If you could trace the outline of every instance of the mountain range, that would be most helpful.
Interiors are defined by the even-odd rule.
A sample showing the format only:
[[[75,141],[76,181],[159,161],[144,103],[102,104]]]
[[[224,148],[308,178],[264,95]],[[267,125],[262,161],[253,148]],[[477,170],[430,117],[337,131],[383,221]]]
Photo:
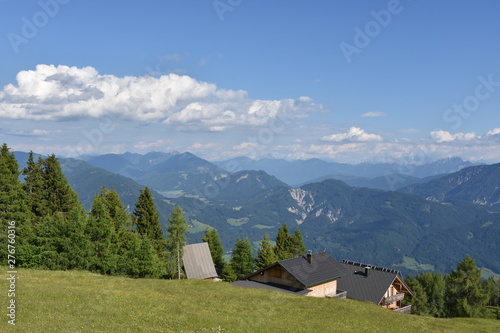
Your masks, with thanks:
[[[162,222],[165,226],[174,205],[180,205],[189,219],[190,228],[188,234],[189,242],[199,242],[206,226],[217,228],[226,250],[232,248],[236,237],[249,237],[256,247],[265,232],[274,238],[279,227],[286,223],[291,229],[300,228],[306,246],[313,251],[327,251],[339,259],[348,259],[397,268],[407,273],[428,270],[447,272],[466,254],[471,254],[481,266],[500,273],[500,245],[497,240],[500,233],[500,215],[498,208],[499,165],[484,165],[467,167],[459,171],[439,176],[433,175],[426,179],[410,176],[404,178],[411,184],[396,191],[388,191],[372,188],[350,186],[343,181],[328,179],[293,187],[262,170],[242,170],[232,172],[189,153],[169,153],[131,154],[111,154],[78,160],[60,158],[64,173],[86,207],[90,207],[93,196],[102,186],[115,188],[131,211],[141,189],[146,185],[160,192],[153,191]],[[432,165],[420,166],[420,175],[428,175],[469,163],[454,158]],[[387,176],[365,178],[362,173],[351,177],[351,181],[387,182]],[[17,153],[19,164],[25,163],[28,154]],[[231,161],[233,171],[241,168]],[[318,160],[311,163],[324,164]],[[312,161],[303,161],[307,166]],[[297,173],[306,171],[298,168]]]

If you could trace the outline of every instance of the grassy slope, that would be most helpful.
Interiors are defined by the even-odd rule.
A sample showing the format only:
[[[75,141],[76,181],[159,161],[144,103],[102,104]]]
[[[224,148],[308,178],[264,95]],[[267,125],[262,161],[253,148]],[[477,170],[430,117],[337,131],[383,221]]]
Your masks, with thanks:
[[[374,305],[350,300],[318,299],[262,290],[243,289],[219,282],[187,280],[175,281],[124,278],[103,276],[86,272],[66,271],[67,272],[28,270],[18,270],[17,293],[17,320],[15,328],[8,325],[6,315],[1,315],[0,331],[39,332],[222,332],[385,332],[500,332],[500,321],[479,319],[435,319],[394,313]],[[1,291],[1,309],[7,304],[6,293]],[[1,290],[7,290],[7,282],[3,277],[0,286]]]

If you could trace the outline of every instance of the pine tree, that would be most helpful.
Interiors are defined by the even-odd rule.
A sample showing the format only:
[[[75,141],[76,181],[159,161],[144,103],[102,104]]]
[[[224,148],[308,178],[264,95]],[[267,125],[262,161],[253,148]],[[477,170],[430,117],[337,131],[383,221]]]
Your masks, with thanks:
[[[136,203],[134,214],[136,222],[136,230],[138,234],[146,238],[150,239],[159,256],[163,256],[166,249],[166,245],[160,221],[159,215],[156,208],[152,194],[149,188],[147,186],[145,189],[140,191],[140,195]]]
[[[44,200],[46,201],[49,215],[57,212],[68,213],[74,209],[82,209],[81,203],[78,200],[76,192],[72,189],[62,171],[61,166],[55,155],[53,154],[43,161],[44,174],[43,175],[43,186]]]
[[[256,265],[256,269],[259,270],[264,268],[278,261],[272,245],[268,234],[266,233],[263,237],[260,243],[256,259],[255,260]]]
[[[28,217],[27,215],[28,211],[26,201],[26,197],[19,179],[20,172],[18,170],[18,164],[14,154],[10,152],[6,144],[4,143],[1,148],[0,157],[0,218],[4,224],[8,221],[14,221],[18,228]],[[6,225],[4,225],[2,236],[6,236]]]
[[[294,234],[290,237],[291,239],[291,249],[292,257],[296,257],[298,256],[305,255],[307,250],[304,244],[303,243],[303,238],[299,229],[297,227],[294,231]]]
[[[39,221],[39,218],[48,214],[48,206],[47,199],[44,195],[44,179],[43,160],[40,156],[37,163],[34,160],[33,153],[31,150],[26,166],[23,170],[24,180],[25,182],[23,187],[27,196],[31,212],[36,220]]]
[[[7,253],[8,247],[17,249],[16,264],[22,266],[26,263],[28,253],[31,252],[29,242],[33,235],[25,193],[19,180],[20,173],[17,161],[15,157],[6,144],[2,144],[0,155],[0,223],[1,227],[0,242],[0,249]]]
[[[118,243],[116,231],[111,217],[106,206],[105,201],[102,194],[95,195],[87,225],[86,226],[86,235],[90,238],[91,250],[90,270],[99,272],[105,274],[113,274],[117,271],[118,253]]]
[[[158,278],[163,276],[165,271],[165,265],[161,258],[159,258],[157,253],[150,240],[141,236],[134,232],[130,232],[125,235],[123,246],[124,251],[120,258],[118,265],[118,273],[134,278]]]
[[[462,261],[457,264],[457,269],[452,271],[446,278],[445,305],[447,317],[477,317],[482,315],[483,308],[486,304],[488,300],[488,294],[484,292],[480,283],[481,269],[478,269],[473,258],[468,255]]]
[[[85,233],[87,221],[87,217],[84,211],[76,208],[66,214],[59,212],[44,217],[37,229],[37,236],[36,243],[38,251],[35,260],[38,267],[43,269],[60,270],[69,270],[74,269],[87,270],[90,264],[91,248],[89,239]]]
[[[427,301],[428,314],[435,317],[444,317],[444,304],[445,282],[443,275],[435,273],[429,272],[425,272],[416,276],[416,278],[423,288],[427,296],[428,302]]]
[[[230,264],[225,266],[221,274],[223,279],[227,282],[233,282],[237,280],[238,278],[231,265]]]
[[[279,228],[275,241],[276,245],[275,244],[274,250],[278,260],[288,259],[293,257],[292,248],[293,244],[292,243],[292,239],[289,234],[289,230],[286,224]]]
[[[131,219],[131,215],[126,211],[126,207],[124,206],[118,193],[113,189],[106,189],[105,187],[101,187],[101,195],[105,206],[113,223],[115,230],[118,234],[121,229],[131,231],[133,228],[133,224]]]
[[[404,280],[413,292],[413,296],[409,294],[405,295],[405,302],[406,302],[412,305],[412,314],[425,315],[429,314],[428,303],[428,298],[424,288],[421,284],[418,279],[414,278],[410,275]]]
[[[254,271],[254,264],[253,251],[251,243],[248,238],[242,239],[237,237],[234,247],[230,264],[231,268],[234,272],[238,279],[240,279],[248,275]]]
[[[226,263],[223,256],[224,252],[223,246],[218,233],[216,229],[207,227],[204,236],[202,237],[202,241],[207,242],[209,246],[212,258],[216,269],[219,274],[222,272]]]
[[[172,271],[172,276],[176,276],[180,280],[182,272],[181,270],[183,254],[183,249],[186,243],[186,238],[185,233],[188,229],[187,220],[183,215],[182,209],[178,206],[175,206],[173,211],[168,220],[170,224],[167,228],[168,233],[169,237],[168,242],[168,247],[172,260],[175,264]]]

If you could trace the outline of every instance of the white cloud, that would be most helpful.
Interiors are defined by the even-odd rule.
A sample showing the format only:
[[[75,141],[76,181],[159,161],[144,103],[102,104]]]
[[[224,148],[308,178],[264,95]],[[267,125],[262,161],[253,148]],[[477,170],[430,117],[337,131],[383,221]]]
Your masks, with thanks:
[[[500,128],[497,128],[493,129],[487,132],[486,135],[487,136],[499,135],[500,133]]]
[[[384,139],[380,135],[367,133],[359,127],[351,127],[348,132],[336,134],[329,135],[322,138],[323,141],[336,142],[343,142],[347,141],[352,142],[366,142],[381,141]]]
[[[135,144],[134,147],[134,148],[141,149],[148,149],[158,147],[164,147],[168,142],[168,140],[165,140],[161,139],[151,142],[146,142],[142,141]]]
[[[366,112],[361,115],[361,117],[385,117],[387,114],[384,112]]]
[[[0,91],[0,118],[59,121],[89,118],[100,118],[104,117],[148,123],[163,123],[183,126],[189,129],[205,129],[213,131],[219,131],[236,126],[263,126],[273,119],[281,117],[294,118],[306,117],[312,112],[323,109],[320,105],[315,105],[308,96],[295,99],[273,100],[253,100],[248,97],[246,91],[220,89],[214,84],[197,80],[185,75],[168,74],[157,78],[149,76],[139,77],[127,76],[122,78],[111,75],[101,75],[92,67],[81,68],[64,66],[38,65],[35,70],[22,71],[17,74],[17,85],[9,84]]]
[[[464,142],[465,141],[470,141],[481,138],[472,132],[468,133],[460,133],[452,134],[446,131],[440,131],[434,131],[430,132],[430,135],[431,139],[438,143],[460,141]]]

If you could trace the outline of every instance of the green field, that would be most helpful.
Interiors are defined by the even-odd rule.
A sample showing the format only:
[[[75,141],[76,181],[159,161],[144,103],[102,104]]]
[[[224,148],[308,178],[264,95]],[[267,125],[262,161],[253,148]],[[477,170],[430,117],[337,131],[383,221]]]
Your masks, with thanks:
[[[403,259],[403,263],[398,265],[393,265],[396,267],[405,267],[405,268],[417,271],[432,271],[436,268],[432,265],[428,264],[422,264],[418,263],[415,259],[410,257],[404,256]]]
[[[229,218],[226,220],[228,224],[232,225],[233,226],[241,226],[249,222],[249,218],[245,217],[243,218],[236,219],[234,218]]]
[[[483,319],[438,319],[394,313],[372,304],[350,300],[324,299],[311,298],[264,290],[254,290],[238,288],[222,282],[191,280],[167,280],[135,279],[104,276],[87,272],[69,271],[45,271],[20,269],[17,274],[16,293],[16,326],[8,325],[6,316],[7,292],[2,292],[3,321],[0,325],[0,331],[37,332],[385,332],[389,331],[410,332],[500,332],[500,321]],[[8,287],[4,272],[0,286],[2,290],[7,291]]]

